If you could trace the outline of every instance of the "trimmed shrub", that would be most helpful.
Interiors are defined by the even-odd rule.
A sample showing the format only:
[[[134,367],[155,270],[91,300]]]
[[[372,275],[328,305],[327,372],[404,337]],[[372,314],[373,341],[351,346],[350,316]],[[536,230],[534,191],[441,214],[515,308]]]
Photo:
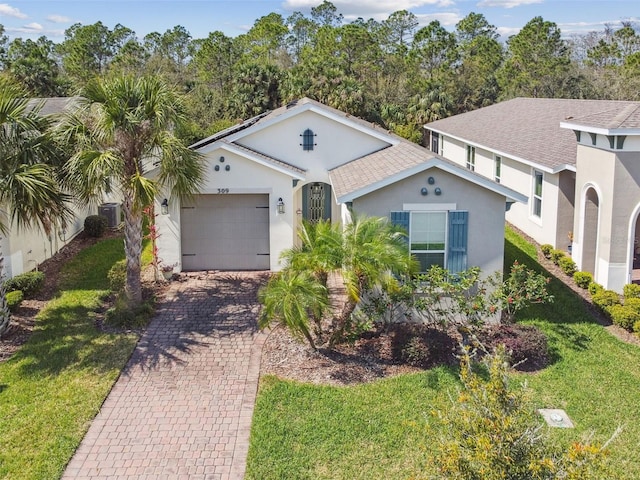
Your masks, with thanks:
[[[6,300],[8,305],[9,311],[14,312],[20,305],[24,297],[22,291],[18,290],[14,290],[6,294]]]
[[[549,364],[549,356],[548,341],[546,335],[538,328],[532,325],[510,324],[501,324],[491,328],[481,337],[487,347],[491,350],[495,349],[500,345],[504,345],[511,362],[516,370],[525,371],[532,371],[541,369]]]
[[[640,321],[640,313],[630,306],[616,304],[608,307],[608,312],[613,323],[627,330],[631,331],[633,328],[636,322]]]
[[[593,282],[589,284],[588,289],[589,292],[592,296],[599,292],[604,291],[604,287],[600,284]]]
[[[114,292],[119,292],[124,289],[124,287],[126,280],[126,259],[115,262],[108,272],[107,275],[108,281],[109,279],[110,289]]]
[[[98,238],[102,236],[106,230],[108,223],[108,218],[102,215],[91,215],[86,217],[84,223],[84,230],[86,234],[92,237]]]
[[[640,313],[640,298],[629,298],[624,300],[624,305],[629,307],[632,308]]]
[[[634,323],[633,328],[633,332],[638,335],[640,336],[640,321],[638,321]]]
[[[614,305],[620,305],[620,298],[617,292],[610,290],[603,290],[596,293],[592,296],[592,300],[595,305],[603,311],[608,312],[608,308]]]
[[[566,257],[566,253],[562,250],[557,249],[553,249],[551,252],[551,260],[552,260],[554,264],[559,265],[559,262],[561,258]]]
[[[578,287],[585,289],[589,288],[593,281],[593,275],[589,272],[582,271],[578,271],[573,274],[574,281]]]
[[[44,273],[39,271],[33,271],[17,275],[9,279],[5,283],[5,287],[8,292],[21,290],[25,298],[28,298],[36,294],[43,286],[45,278]]]
[[[543,253],[544,257],[548,259],[551,258],[551,254],[553,249],[553,246],[550,244],[544,244],[540,246],[541,252]]]
[[[626,284],[623,288],[623,294],[625,299],[634,298],[640,298],[640,285],[636,284]]]
[[[575,262],[569,256],[565,256],[560,258],[558,263],[559,267],[563,270],[563,272],[569,276],[573,276],[576,271],[577,267]]]

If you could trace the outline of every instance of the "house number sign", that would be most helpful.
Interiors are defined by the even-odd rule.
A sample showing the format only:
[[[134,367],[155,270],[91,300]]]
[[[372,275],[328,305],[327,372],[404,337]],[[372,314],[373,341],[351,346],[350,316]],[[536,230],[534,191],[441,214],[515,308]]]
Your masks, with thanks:
[[[218,194],[228,194],[229,192],[229,188],[218,188],[217,191]]]

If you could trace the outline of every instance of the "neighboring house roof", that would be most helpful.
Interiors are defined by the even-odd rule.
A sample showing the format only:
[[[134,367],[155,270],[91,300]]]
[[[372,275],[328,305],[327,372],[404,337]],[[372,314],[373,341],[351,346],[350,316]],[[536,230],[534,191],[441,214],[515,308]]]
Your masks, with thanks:
[[[44,116],[61,113],[71,106],[73,106],[77,101],[79,97],[52,97],[48,98],[34,98],[29,100],[29,104],[32,108],[37,105],[43,105],[39,113]]]
[[[613,119],[620,112],[628,108],[635,109],[636,113],[631,115],[629,121],[637,120],[639,103],[622,101],[562,99],[518,98],[430,123],[425,128],[514,159],[554,173],[566,169],[575,170],[577,144],[573,132],[559,127],[562,121],[586,118],[590,122],[605,122]]]
[[[329,173],[336,197],[340,203],[352,201],[357,198],[411,176],[422,171],[435,167],[474,183],[506,197],[508,201],[527,202],[527,197],[515,191],[432,153],[424,148],[402,139],[402,142],[365,156],[333,169]]]
[[[617,104],[615,107],[593,114],[587,115],[580,117],[566,118],[564,122],[561,122],[561,127],[608,135],[640,134],[640,102],[629,102],[622,109]]]

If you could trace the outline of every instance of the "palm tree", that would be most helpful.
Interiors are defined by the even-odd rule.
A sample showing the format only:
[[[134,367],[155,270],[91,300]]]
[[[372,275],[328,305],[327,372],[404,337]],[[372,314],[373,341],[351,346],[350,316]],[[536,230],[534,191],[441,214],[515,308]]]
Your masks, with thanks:
[[[56,152],[52,138],[46,133],[51,123],[39,114],[43,104],[32,104],[25,98],[20,90],[7,84],[0,84],[0,234],[7,235],[10,227],[25,228],[38,225],[47,233],[51,232],[53,226],[58,222],[63,226],[70,213],[66,203],[70,198],[62,192],[56,178]],[[0,281],[0,336],[7,330],[10,320],[4,283]],[[4,269],[4,258],[0,250],[0,280]]]
[[[59,131],[63,140],[73,145],[74,152],[66,166],[67,181],[80,200],[91,203],[100,201],[104,193],[114,190],[121,196],[125,223],[124,238],[127,271],[125,291],[130,305],[139,304],[142,298],[140,274],[141,266],[143,208],[152,202],[157,193],[164,189],[171,191],[172,196],[188,196],[199,191],[204,175],[204,166],[198,153],[188,148],[175,136],[174,131],[184,119],[182,99],[176,92],[157,77],[136,77],[121,75],[112,78],[92,80],[81,93],[77,109],[66,116]]]
[[[309,316],[315,319],[320,319],[328,306],[328,298],[326,288],[311,273],[304,271],[295,271],[291,269],[285,269],[284,271],[276,273],[259,292],[259,299],[263,306],[258,324],[261,329],[269,327],[273,321],[277,321],[286,327],[294,336],[303,337],[308,341],[311,347],[315,350],[316,346],[309,327]]]
[[[378,286],[390,285],[396,282],[396,277],[409,274],[416,269],[415,261],[409,255],[406,240],[406,235],[392,226],[385,217],[369,217],[352,212],[352,221],[345,226],[343,236],[343,254],[341,272],[347,292],[347,299],[341,311],[335,317],[336,327],[332,337],[333,342],[340,341],[351,328],[351,316],[364,293]]]

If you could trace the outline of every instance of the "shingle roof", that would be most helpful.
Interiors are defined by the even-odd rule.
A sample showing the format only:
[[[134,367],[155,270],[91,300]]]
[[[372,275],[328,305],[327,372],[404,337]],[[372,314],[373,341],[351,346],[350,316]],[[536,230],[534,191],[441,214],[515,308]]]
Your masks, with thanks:
[[[42,104],[40,112],[41,115],[48,115],[60,113],[72,105],[77,101],[78,97],[51,97],[47,98],[34,98],[29,100],[29,104],[31,107]]]
[[[560,128],[560,122],[567,121],[575,122],[580,118],[592,118],[592,122],[604,122],[609,121],[628,108],[635,111],[628,115],[624,122],[638,121],[640,103],[635,102],[596,100],[517,98],[477,110],[429,123],[424,128],[461,139],[468,142],[511,157],[555,170],[560,170],[567,165],[575,165],[577,144],[574,134],[569,130]]]
[[[567,123],[583,126],[607,129],[635,129],[640,128],[640,102],[628,102],[628,104],[621,108],[617,105],[606,110],[596,113],[579,117],[569,118],[565,119]]]
[[[434,157],[434,154],[421,147],[402,142],[398,143],[335,168],[329,172],[336,197],[340,197],[392,176],[402,171],[418,165]]]
[[[503,195],[511,200],[526,202],[526,197],[508,188],[439,156],[422,147],[403,139],[398,144],[387,147],[333,169],[329,173],[336,198],[354,198],[368,192],[380,188],[432,166],[437,166],[445,169],[451,173]]]

